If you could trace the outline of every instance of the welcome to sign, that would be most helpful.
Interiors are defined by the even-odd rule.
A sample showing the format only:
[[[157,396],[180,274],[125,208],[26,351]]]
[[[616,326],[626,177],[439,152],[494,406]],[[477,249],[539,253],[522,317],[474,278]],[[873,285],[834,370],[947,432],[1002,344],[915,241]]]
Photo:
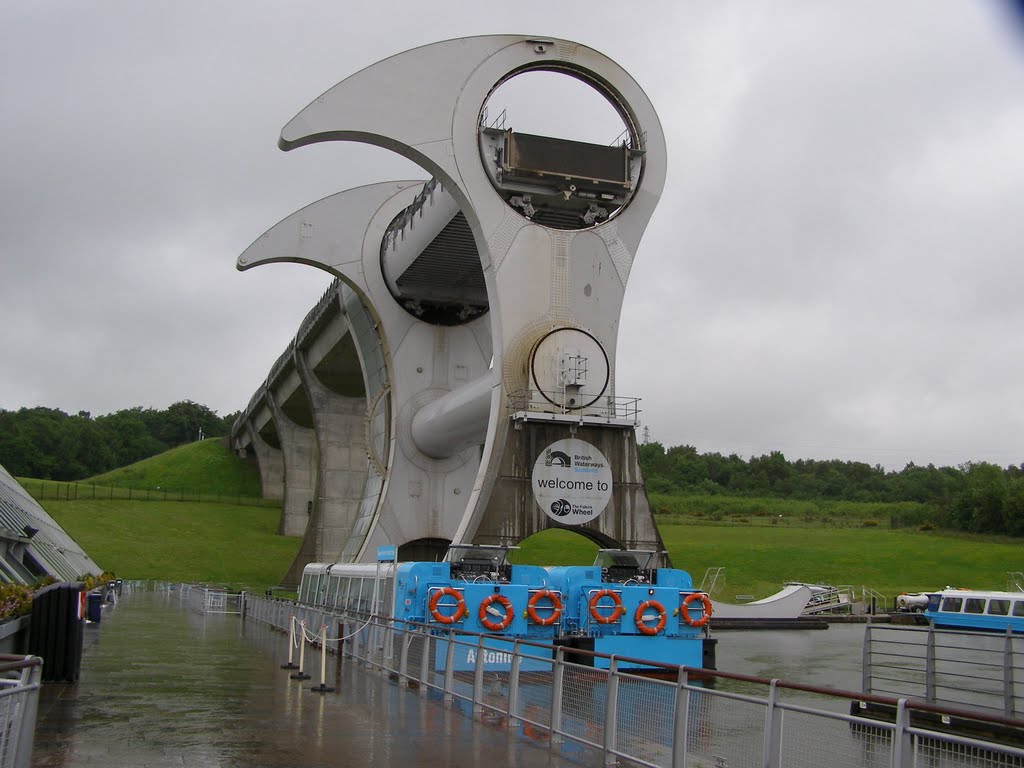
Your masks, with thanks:
[[[588,522],[603,512],[611,498],[613,488],[612,475],[608,460],[597,447],[583,440],[571,438],[556,441],[543,450],[536,460],[531,477],[534,498],[546,515],[564,525],[580,525]]]

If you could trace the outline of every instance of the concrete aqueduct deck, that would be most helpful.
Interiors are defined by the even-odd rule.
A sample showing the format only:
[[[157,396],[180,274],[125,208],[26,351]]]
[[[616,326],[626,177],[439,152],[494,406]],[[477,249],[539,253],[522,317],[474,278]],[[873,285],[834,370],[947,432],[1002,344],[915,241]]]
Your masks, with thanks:
[[[348,190],[311,204],[271,228],[238,258],[239,270],[283,260],[319,267],[339,278],[308,316],[232,431],[235,449],[258,459],[266,495],[283,498],[282,533],[304,535],[303,546],[284,583],[295,583],[306,561],[367,561],[382,544],[397,544],[402,559],[440,558],[450,543],[512,544],[546,528],[570,528],[603,545],[664,550],[642,487],[636,456],[637,401],[616,396],[615,353],[622,299],[635,252],[665,184],[665,142],[654,107],[631,77],[605,55],[574,42],[513,36],[487,36],[446,41],[398,54],[349,77],[322,95],[284,127],[279,144],[285,151],[321,141],[358,141],[388,148],[413,160],[432,177],[429,181],[394,181]],[[624,142],[608,147],[523,134],[487,125],[484,105],[499,84],[531,69],[558,72],[590,84],[616,109],[626,127]]]

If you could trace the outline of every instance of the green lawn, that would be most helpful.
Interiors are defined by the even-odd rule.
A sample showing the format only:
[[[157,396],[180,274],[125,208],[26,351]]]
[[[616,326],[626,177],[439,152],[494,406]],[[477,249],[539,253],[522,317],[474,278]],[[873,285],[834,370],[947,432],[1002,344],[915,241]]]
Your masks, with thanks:
[[[144,502],[78,500],[45,502],[45,509],[83,548],[101,568],[112,571],[120,578],[196,582],[263,590],[277,585],[297,552],[301,538],[276,536],[280,509],[226,504],[152,501]]]
[[[1006,589],[1006,572],[1024,569],[1024,548],[1019,540],[999,537],[975,536],[869,527],[839,529],[659,523],[660,531],[674,566],[689,571],[698,585],[709,567],[725,567],[715,594],[726,601],[741,593],[763,597],[778,591],[786,580],[867,587],[890,597],[902,592],[938,589],[945,586]],[[560,530],[543,532],[524,541],[514,558],[515,562],[542,564],[590,564],[597,547],[577,534]]]
[[[947,585],[1005,589],[1007,572],[1024,570],[1024,540],[925,530],[931,514],[921,505],[893,505],[819,501],[809,502],[715,496],[650,496],[664,542],[675,566],[689,571],[698,585],[709,567],[725,567],[715,595],[728,601],[741,593],[761,597],[777,592],[787,580],[867,587],[890,597],[904,591],[933,590]],[[221,439],[195,442],[77,485],[26,480],[25,486],[103,568],[125,578],[147,578],[215,583],[261,589],[277,585],[298,549],[299,539],[276,536],[281,502],[252,499],[254,506],[214,502],[244,496],[260,496],[259,481],[253,464],[239,460]],[[529,538],[515,556],[515,561],[543,564],[592,564],[597,547],[577,534],[553,529]],[[205,495],[156,501],[164,496],[152,489],[190,488]],[[106,499],[91,484],[111,484]],[[118,499],[118,493],[132,494],[132,500]]]
[[[708,567],[725,567],[715,595],[727,601],[742,593],[763,597],[778,591],[786,580],[867,587],[890,597],[905,591],[931,590],[949,585],[982,588],[1006,588],[1006,573],[1024,568],[1024,549],[1017,539],[870,527],[823,528],[661,523],[660,530],[675,567],[688,570],[698,585]],[[262,590],[276,585],[299,548],[300,538],[276,536],[280,509],[212,503],[79,500],[45,502],[45,508],[82,546],[99,565],[123,578],[217,583]],[[567,565],[592,563],[597,546],[577,534],[555,529],[528,538],[513,558],[516,562]]]

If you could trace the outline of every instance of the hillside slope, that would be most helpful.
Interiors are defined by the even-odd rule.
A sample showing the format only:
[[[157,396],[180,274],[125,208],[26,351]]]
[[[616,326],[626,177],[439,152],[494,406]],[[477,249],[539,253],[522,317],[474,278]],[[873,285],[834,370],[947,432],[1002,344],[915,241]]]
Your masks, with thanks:
[[[238,458],[229,448],[225,438],[198,441],[182,445],[142,461],[81,481],[82,484],[111,485],[141,489],[188,489],[208,495],[238,496],[256,498],[262,496],[257,465]]]

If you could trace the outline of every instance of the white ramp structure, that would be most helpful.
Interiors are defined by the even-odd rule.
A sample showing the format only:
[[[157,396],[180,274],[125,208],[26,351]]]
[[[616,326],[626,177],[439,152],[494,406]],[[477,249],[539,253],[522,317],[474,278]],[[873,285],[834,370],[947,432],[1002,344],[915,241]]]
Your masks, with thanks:
[[[664,550],[647,502],[636,457],[637,400],[619,396],[615,387],[616,344],[623,297],[635,253],[662,191],[666,169],[665,139],[653,106],[631,76],[604,55],[576,42],[509,35],[449,40],[398,54],[352,75],[321,95],[284,127],[278,144],[286,151],[325,141],[364,142],[398,152],[423,168],[431,180],[386,182],[338,193],[294,213],[259,238],[237,260],[240,271],[271,262],[295,262],[322,268],[338,279],[252,400],[233,432],[235,447],[266,463],[285,505],[281,531],[306,535],[291,578],[310,560],[372,561],[378,545],[397,545],[402,559],[442,557],[450,543],[513,544],[548,527],[572,529],[603,546]],[[607,146],[525,134],[486,125],[485,104],[498,85],[533,69],[561,73],[590,85],[615,108],[626,128],[622,142]],[[361,372],[345,393],[332,384],[339,368]]]

